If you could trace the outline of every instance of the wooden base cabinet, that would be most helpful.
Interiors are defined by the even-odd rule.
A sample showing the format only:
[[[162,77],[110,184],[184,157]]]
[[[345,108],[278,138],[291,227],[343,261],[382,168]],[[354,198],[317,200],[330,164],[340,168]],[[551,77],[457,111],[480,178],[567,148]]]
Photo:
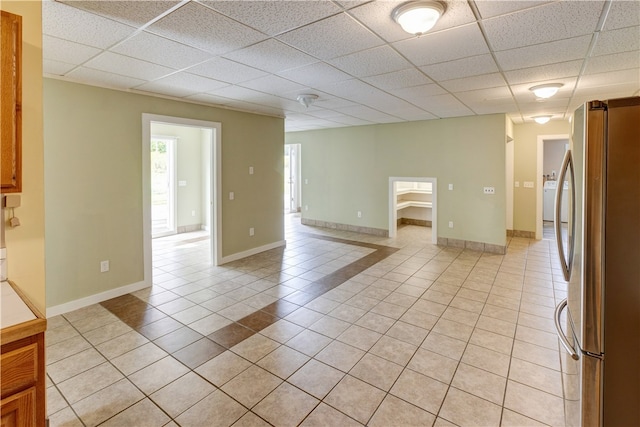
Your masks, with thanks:
[[[46,320],[25,298],[16,287],[12,286],[24,306],[20,307],[13,301],[10,307],[6,307],[3,300],[2,312],[3,321],[0,336],[1,347],[0,354],[0,427],[44,427],[46,415],[45,364],[45,351],[44,334],[46,327]],[[33,315],[26,320],[16,323],[6,314],[16,308],[21,309],[27,314],[29,310]],[[8,299],[6,292],[8,288],[4,288],[3,292],[3,299]],[[3,287],[9,284],[3,281]]]

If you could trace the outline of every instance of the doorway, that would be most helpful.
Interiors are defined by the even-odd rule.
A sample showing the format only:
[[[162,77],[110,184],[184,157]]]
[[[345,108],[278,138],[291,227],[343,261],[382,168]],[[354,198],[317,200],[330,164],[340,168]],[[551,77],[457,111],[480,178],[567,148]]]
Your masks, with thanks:
[[[150,143],[151,195],[151,206],[152,238],[167,236],[177,233],[176,210],[176,138],[168,137],[152,136]]]
[[[431,237],[431,242],[437,245],[437,179],[432,177],[389,177],[389,237],[396,237],[399,218],[407,217],[409,223],[424,225],[426,230],[430,231]],[[425,237],[429,233],[425,232]]]
[[[536,229],[535,238],[539,240],[544,238],[551,239],[555,238],[552,226],[552,222],[546,221],[545,223],[545,218],[549,218],[549,212],[553,212],[553,208],[549,204],[551,200],[555,200],[555,187],[553,190],[553,196],[547,198],[547,212],[545,215],[545,184],[548,192],[551,186],[552,187],[559,171],[564,153],[568,149],[569,139],[569,135],[565,134],[560,134],[556,135],[538,135],[537,139],[536,184]]]
[[[153,236],[154,218],[158,218],[152,213],[154,208],[153,201],[157,201],[161,207],[164,202],[163,197],[167,198],[167,204],[172,207],[165,213],[167,225],[172,219],[175,232],[190,231],[189,225],[181,225],[177,218],[183,217],[201,219],[197,226],[208,230],[212,265],[220,265],[222,256],[221,249],[222,240],[221,219],[221,123],[149,114],[142,114],[142,154],[143,218],[144,257],[144,281],[150,285],[152,278],[152,257],[151,240]],[[153,131],[171,126],[186,128],[200,135],[200,149],[191,164],[183,165],[183,169],[192,169],[195,161],[201,162],[200,168],[202,172],[198,179],[186,179],[177,173],[180,162],[177,148],[174,147],[173,160],[163,154],[154,155],[152,149],[155,141],[165,141],[172,139]],[[159,162],[158,169],[168,168],[163,177],[157,177],[159,185],[165,185],[162,180],[173,181],[165,191],[166,195],[159,191],[153,195],[152,170],[156,165],[152,165],[152,154]],[[195,208],[186,203],[178,203],[176,195],[178,189],[194,191],[201,197],[203,202],[201,207]],[[155,151],[168,149],[168,145],[159,144]],[[176,146],[181,142],[180,138],[173,138],[174,142],[168,144]],[[173,203],[170,202],[171,187],[173,190]],[[175,166],[170,167],[171,160]]]
[[[285,149],[284,158],[284,212],[287,213],[300,212],[300,193],[301,159],[300,155],[301,149],[301,144],[286,144],[284,148]]]

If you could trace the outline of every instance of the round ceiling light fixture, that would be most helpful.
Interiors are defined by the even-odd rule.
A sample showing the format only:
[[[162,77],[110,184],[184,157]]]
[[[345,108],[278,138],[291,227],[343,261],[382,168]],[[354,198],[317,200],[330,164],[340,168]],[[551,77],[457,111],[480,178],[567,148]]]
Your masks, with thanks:
[[[538,98],[545,98],[543,99],[549,98],[556,94],[563,84],[557,83],[548,84],[538,85],[530,88],[529,90],[533,92]]]
[[[424,1],[414,1],[402,4],[393,10],[392,14],[392,18],[408,33],[416,35],[422,35],[431,29],[445,12],[445,7],[443,3],[435,1],[428,0]]]
[[[550,115],[541,115],[537,116],[534,116],[532,117],[536,123],[541,124],[545,124],[550,121],[550,120],[552,116]]]
[[[297,96],[297,101],[301,104],[306,107],[309,107],[317,98],[318,100],[318,95],[314,94],[301,94]]]

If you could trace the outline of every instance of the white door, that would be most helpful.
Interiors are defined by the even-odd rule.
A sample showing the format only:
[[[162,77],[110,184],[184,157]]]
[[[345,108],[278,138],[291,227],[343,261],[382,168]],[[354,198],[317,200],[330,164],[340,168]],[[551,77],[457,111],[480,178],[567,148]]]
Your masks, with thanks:
[[[176,173],[175,169],[176,165],[175,159],[176,145],[176,139],[163,137],[152,137],[150,143],[151,189],[151,203],[152,237],[154,238],[178,233],[177,232],[176,209]]]

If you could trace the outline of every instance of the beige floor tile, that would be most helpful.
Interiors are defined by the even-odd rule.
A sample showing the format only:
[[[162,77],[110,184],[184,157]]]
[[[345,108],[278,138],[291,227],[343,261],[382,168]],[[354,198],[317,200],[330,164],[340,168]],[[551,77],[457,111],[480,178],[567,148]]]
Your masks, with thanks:
[[[47,347],[49,347],[78,336],[80,335],[76,329],[70,324],[66,323],[54,329],[47,330],[45,333],[45,342]]]
[[[76,335],[76,336],[46,347],[46,361],[47,365],[60,361],[65,358],[81,352],[91,347],[91,345],[82,335]]]
[[[251,366],[250,362],[230,351],[226,351],[198,367],[194,371],[218,387],[220,387],[227,382]]]
[[[413,308],[408,309],[400,319],[401,321],[426,329],[432,329],[438,320],[438,317],[423,311]]]
[[[476,328],[485,330],[509,337],[514,338],[516,329],[516,324],[487,316],[481,315],[476,325]]]
[[[248,410],[221,391],[217,390],[210,394],[177,417],[176,420],[182,427],[221,426],[228,426],[232,425],[242,417]]]
[[[507,378],[509,368],[510,357],[506,355],[481,347],[469,343],[461,360],[461,361],[465,363]]]
[[[309,309],[304,307],[302,307],[285,317],[285,320],[306,328],[314,323],[324,316],[323,314]]]
[[[417,346],[396,339],[385,335],[371,348],[370,353],[374,354],[388,360],[403,366],[407,364],[417,349]]]
[[[558,341],[557,334],[527,327],[518,324],[515,337],[516,339],[553,350],[558,350]]]
[[[481,329],[475,329],[469,341],[472,344],[476,345],[496,351],[507,355],[511,355],[514,340],[512,338]]]
[[[351,375],[374,386],[383,390],[388,391],[394,383],[402,371],[403,367],[387,360],[376,356],[372,354],[366,354],[349,373]]]
[[[206,336],[232,323],[233,322],[229,319],[215,313],[210,315],[189,324],[189,327],[199,333]]]
[[[439,417],[437,417],[433,425],[433,427],[460,427],[456,425],[449,421]],[[520,426],[523,427],[525,426]]]
[[[408,343],[413,345],[418,346],[424,341],[425,337],[429,334],[429,330],[407,323],[400,321],[398,321],[389,329],[385,335],[389,336]]]
[[[113,322],[118,322],[119,320],[116,316],[106,310],[98,314],[83,318],[78,320],[70,321],[77,330],[81,333],[85,333],[98,328],[106,325]]]
[[[295,387],[287,383],[283,383],[255,406],[252,411],[273,425],[282,426],[296,426],[318,405],[319,400]]]
[[[67,406],[63,409],[49,416],[49,427],[84,427],[84,425],[76,415],[71,408]]]
[[[47,415],[53,414],[59,411],[68,406],[67,403],[62,395],[55,386],[51,386],[46,388],[46,395],[47,403],[46,407],[47,411]]]
[[[172,315],[173,318],[184,324],[190,324],[194,322],[212,314],[211,311],[201,306],[197,305],[189,308],[185,310],[179,312]]]
[[[362,423],[366,424],[385,396],[385,392],[351,376],[347,375],[327,396],[323,401],[333,407]]]
[[[342,320],[329,316],[324,316],[309,326],[309,329],[334,339],[336,338],[348,328],[351,324]]]
[[[391,395],[387,395],[368,424],[369,426],[374,427],[403,426],[408,427],[431,426],[435,419],[434,415],[417,407],[395,397]]]
[[[443,314],[441,318],[446,319],[467,325],[473,327],[476,323],[479,317],[479,313],[468,311],[464,309],[457,308],[452,305],[451,304]]]
[[[462,356],[467,345],[466,342],[444,335],[439,334],[435,332],[431,332],[424,341],[420,347],[452,359],[459,360]]]
[[[396,382],[390,391],[391,394],[433,414],[437,413],[444,399],[448,386],[445,384],[411,370],[405,369]]]
[[[441,355],[422,348],[419,348],[407,366],[407,368],[428,376],[444,383],[449,384],[451,381],[458,365],[458,361]]]
[[[512,323],[517,323],[518,311],[511,309],[489,304],[485,304],[482,313],[483,316],[489,317]]]
[[[161,389],[155,392],[149,396],[158,406],[173,418],[177,416],[194,405],[206,396],[215,391],[215,387],[208,383],[193,372],[189,372]]]
[[[119,381],[103,389],[72,405],[74,410],[86,426],[94,426],[106,420],[144,398],[144,395],[130,382],[126,378]]]
[[[327,346],[314,357],[316,359],[324,363],[334,367],[344,372],[348,372],[362,357],[365,353],[364,351],[338,341],[334,341]]]
[[[511,362],[511,366],[509,372],[509,379],[538,389],[557,396],[562,397],[563,395],[561,373],[551,369],[519,359],[515,358]]]
[[[546,317],[542,317],[535,315],[519,312],[518,324],[532,328],[542,330],[548,332],[555,333],[555,324],[552,316]]]
[[[101,427],[117,427],[128,426],[145,427],[162,426],[171,421],[170,418],[148,398],[142,400],[111,418],[101,425]]]
[[[260,334],[255,334],[231,348],[230,350],[248,360],[254,363],[261,359],[265,356],[270,353],[281,345],[277,342]]]
[[[356,325],[352,325],[337,337],[338,341],[348,344],[364,351],[368,351],[380,338],[382,335],[379,333]]]
[[[113,322],[101,327],[83,334],[84,338],[92,344],[96,346],[102,343],[110,340],[129,332],[133,329],[123,322],[119,321],[120,322]]]
[[[344,373],[330,366],[312,359],[289,378],[287,381],[319,399],[323,399],[336,384],[344,377]]]
[[[468,290],[461,289],[457,296],[451,301],[450,306],[451,307],[470,312],[477,314],[481,313],[484,306],[484,301],[478,301],[460,296],[460,292],[464,291],[471,292]]]
[[[47,366],[47,372],[50,377],[56,384],[103,363],[107,360],[93,348],[85,350]]]
[[[124,378],[122,374],[108,362],[102,364],[81,373],[56,385],[69,403],[72,404],[120,380]]]
[[[557,350],[553,350],[542,347],[519,340],[514,340],[513,357],[543,366],[552,369],[559,371],[560,369],[560,358]]]
[[[167,353],[152,343],[147,343],[116,358],[110,361],[127,376],[167,356]]]
[[[362,424],[333,408],[321,402],[306,419],[301,423],[301,427],[326,427],[330,426],[351,427],[355,427],[362,426]]]
[[[463,341],[468,341],[470,337],[473,330],[473,326],[466,325],[458,322],[445,319],[441,318],[432,329],[433,332]]]
[[[240,418],[237,422],[233,424],[233,427],[271,427],[271,425],[253,413],[248,411],[244,416]]]
[[[358,325],[382,334],[388,331],[389,328],[395,323],[395,319],[390,318],[376,313],[369,312],[363,316],[355,323]]]
[[[126,333],[96,346],[96,349],[108,359],[112,359],[149,342],[149,340],[137,332],[132,330]]]
[[[132,382],[146,394],[149,395],[160,389],[175,380],[186,374],[190,370],[171,356],[167,356],[128,376],[129,380]]]
[[[543,427],[547,425],[507,409],[503,409],[503,413],[502,418],[501,427],[521,427],[525,426],[530,427]]]
[[[513,381],[508,381],[504,404],[504,408],[509,409],[513,411],[546,424],[556,426],[564,426],[564,404],[562,398],[541,391]]]
[[[309,330],[305,330],[290,340],[286,342],[286,345],[293,348],[298,351],[309,356],[314,356],[331,342],[332,340],[325,336]]]
[[[336,301],[321,297],[320,297],[303,306],[307,308],[324,314],[328,314],[341,304]]]
[[[251,408],[282,383],[282,380],[276,376],[257,366],[254,365],[241,373],[225,384],[222,388],[223,391],[245,406]]]
[[[354,323],[363,316],[366,312],[365,310],[352,306],[345,304],[341,304],[329,313],[330,317],[331,316],[350,323]]]
[[[309,357],[301,353],[286,346],[281,346],[257,362],[257,365],[283,379],[287,378],[308,361]]]
[[[492,402],[502,406],[506,385],[506,378],[472,366],[461,362],[450,385],[461,390]]]
[[[304,328],[300,326],[282,319],[260,331],[260,335],[261,334],[276,341],[280,343],[284,343],[288,341],[304,330]]]
[[[412,309],[424,312],[433,316],[439,317],[447,309],[447,305],[442,304],[421,298],[411,307]]]
[[[502,409],[500,406],[452,387],[449,390],[440,411],[439,416],[460,426],[499,426]]]

